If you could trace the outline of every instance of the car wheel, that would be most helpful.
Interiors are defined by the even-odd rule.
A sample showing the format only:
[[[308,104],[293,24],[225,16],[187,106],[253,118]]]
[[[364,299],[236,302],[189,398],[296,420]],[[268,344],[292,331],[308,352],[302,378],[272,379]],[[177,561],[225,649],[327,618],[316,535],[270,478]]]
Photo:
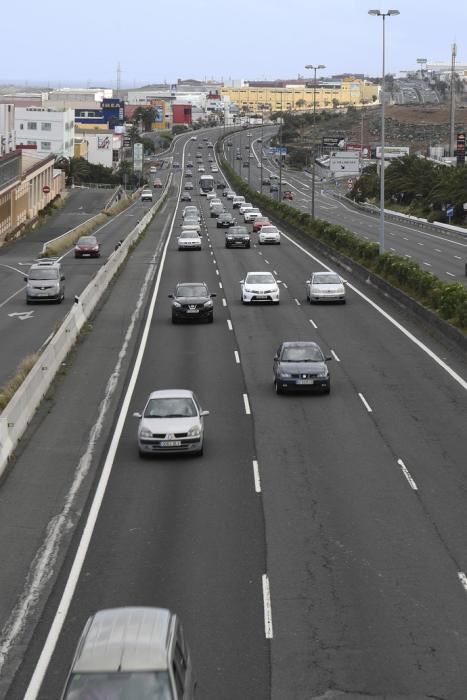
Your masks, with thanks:
[[[210,315],[208,318],[208,323],[213,323],[213,315]]]
[[[148,455],[146,455],[148,454],[140,449],[139,448],[138,452],[140,459],[146,459]]]
[[[277,395],[278,393],[278,395],[283,393],[283,389],[278,385],[277,380],[274,380],[274,388]]]
[[[202,446],[200,450],[193,454],[197,457],[202,457],[204,453],[204,447]]]
[[[279,299],[278,301],[274,301],[273,304],[275,305],[279,305],[280,301]]]
[[[331,388],[329,383],[327,386],[327,387],[324,388],[323,391],[324,394],[330,394],[330,390]]]
[[[176,324],[178,323],[178,319],[173,315],[172,316],[172,324]]]
[[[346,299],[342,299],[344,300],[341,300],[341,304],[346,304]]]

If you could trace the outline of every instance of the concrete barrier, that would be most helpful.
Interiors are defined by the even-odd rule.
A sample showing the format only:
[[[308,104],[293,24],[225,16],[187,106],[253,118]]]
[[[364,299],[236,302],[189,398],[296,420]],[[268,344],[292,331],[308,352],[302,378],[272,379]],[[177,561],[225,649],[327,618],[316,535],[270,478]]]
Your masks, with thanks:
[[[91,315],[111,281],[125,260],[134,244],[164,202],[172,182],[172,173],[168,179],[161,197],[127,236],[99,270],[93,280],[88,284],[66,316],[56,333],[43,351],[35,364],[0,416],[0,477],[6,469],[8,462],[24,432],[53,381],[61,365],[74,345],[83,326]]]

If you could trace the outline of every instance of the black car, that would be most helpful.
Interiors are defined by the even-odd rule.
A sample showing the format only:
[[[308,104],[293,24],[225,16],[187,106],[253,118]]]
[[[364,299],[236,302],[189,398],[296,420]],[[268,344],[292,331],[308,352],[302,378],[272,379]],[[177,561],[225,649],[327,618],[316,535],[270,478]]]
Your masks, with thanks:
[[[213,322],[213,303],[212,298],[216,296],[215,292],[210,294],[207,284],[203,282],[185,282],[183,283],[178,283],[174,293],[168,295],[172,300],[172,323],[177,323],[183,320],[192,321],[205,320],[209,323]]]
[[[330,375],[326,362],[333,358],[325,356],[317,343],[312,341],[286,341],[280,345],[274,358],[273,364],[274,386],[276,393],[281,394],[288,390],[305,391],[319,391],[323,393],[330,393]]]
[[[234,226],[236,222],[233,216],[230,212],[224,212],[218,216],[216,224],[217,228],[228,228]]]
[[[243,162],[243,168],[249,168],[249,162],[247,161],[245,162]]]
[[[225,247],[228,248],[235,247],[239,247],[250,248],[250,235],[247,228],[243,226],[233,226],[226,232],[225,237]]]
[[[219,181],[221,182],[217,182],[216,187],[218,189],[225,189],[227,186],[225,182]]]

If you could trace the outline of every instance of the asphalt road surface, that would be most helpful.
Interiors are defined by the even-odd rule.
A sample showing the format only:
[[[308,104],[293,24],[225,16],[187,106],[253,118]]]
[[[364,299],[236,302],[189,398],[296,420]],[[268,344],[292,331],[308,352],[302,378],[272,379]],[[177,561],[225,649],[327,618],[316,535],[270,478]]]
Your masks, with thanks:
[[[166,605],[180,614],[192,652],[199,696],[202,700],[363,698],[464,700],[467,677],[467,586],[465,432],[467,416],[465,358],[418,323],[349,278],[347,305],[309,305],[305,299],[305,282],[311,270],[324,267],[311,252],[284,236],[280,246],[260,247],[252,233],[252,249],[225,249],[223,232],[210,217],[206,199],[198,197],[205,226],[202,251],[178,251],[175,238],[182,217],[172,217],[178,194],[175,190],[133,254],[34,426],[0,491],[0,622],[0,691],[9,700],[59,697],[83,623],[95,609],[117,605]],[[140,410],[150,390],[167,387],[193,388],[208,411],[204,457],[141,460],[137,453],[135,411]],[[332,387],[330,395],[275,395],[272,385],[272,358],[280,340],[315,339],[331,356]],[[214,324],[171,325],[169,293],[181,281],[205,280],[216,294]],[[281,305],[242,306],[239,281],[251,270],[270,270],[280,281]],[[72,565],[100,478],[106,486],[93,533],[71,596],[67,583]],[[54,650],[45,643],[58,606],[65,621]],[[44,648],[52,653],[42,685],[35,667]]]

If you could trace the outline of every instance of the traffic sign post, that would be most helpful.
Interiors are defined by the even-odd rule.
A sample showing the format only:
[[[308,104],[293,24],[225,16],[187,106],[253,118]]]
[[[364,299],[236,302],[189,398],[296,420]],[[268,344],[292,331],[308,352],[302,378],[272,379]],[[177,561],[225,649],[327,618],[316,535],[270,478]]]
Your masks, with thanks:
[[[454,206],[450,205],[448,205],[446,209],[446,215],[447,215],[449,220],[449,224],[451,224],[451,220],[454,214]]]

